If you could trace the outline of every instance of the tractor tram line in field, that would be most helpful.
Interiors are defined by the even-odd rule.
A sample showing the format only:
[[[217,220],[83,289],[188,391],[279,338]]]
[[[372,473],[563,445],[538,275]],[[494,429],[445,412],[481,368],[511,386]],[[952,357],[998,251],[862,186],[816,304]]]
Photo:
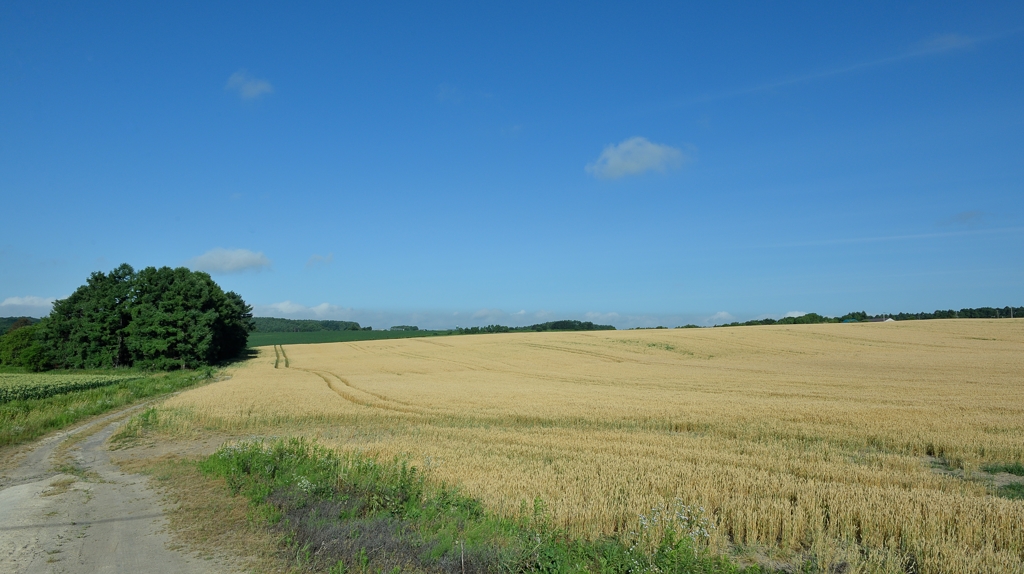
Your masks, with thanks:
[[[365,407],[374,408],[406,413],[423,414],[432,414],[424,410],[419,409],[355,387],[342,377],[332,372],[312,369],[296,368],[298,370],[310,373],[319,377],[327,384],[330,389],[346,400]],[[372,399],[359,399],[348,391],[369,395]],[[346,390],[341,389],[332,379],[341,384]],[[398,407],[390,403],[398,403]]]

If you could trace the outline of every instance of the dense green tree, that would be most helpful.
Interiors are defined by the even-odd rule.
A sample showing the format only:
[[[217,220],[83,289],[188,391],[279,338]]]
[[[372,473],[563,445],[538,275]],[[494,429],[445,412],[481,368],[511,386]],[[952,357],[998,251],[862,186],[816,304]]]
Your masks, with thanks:
[[[182,268],[147,268],[135,273],[131,266],[124,264],[108,274],[93,273],[85,284],[66,299],[56,302],[50,316],[42,322],[43,348],[48,362],[59,368],[97,368],[131,366],[159,369],[194,368],[238,356],[245,349],[248,332],[252,331],[251,308],[234,292],[226,293],[205,273]]]
[[[50,361],[61,368],[99,368],[130,366],[125,331],[131,319],[130,307],[132,294],[131,286],[134,270],[129,264],[123,264],[108,274],[93,272],[85,283],[66,299],[55,302],[53,309],[44,323],[44,336]]]
[[[532,325],[520,329],[524,330],[541,331],[580,331],[603,330],[615,330],[615,327],[610,325],[601,325],[595,324],[589,321],[567,320],[560,320]]]

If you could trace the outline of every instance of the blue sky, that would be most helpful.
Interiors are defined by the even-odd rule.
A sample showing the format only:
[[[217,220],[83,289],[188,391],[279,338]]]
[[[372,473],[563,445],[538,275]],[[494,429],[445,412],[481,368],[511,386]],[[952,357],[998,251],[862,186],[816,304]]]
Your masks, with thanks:
[[[0,272],[0,315],[46,314],[50,300],[68,296],[92,271],[164,265],[203,269],[255,306],[258,315],[352,319],[380,328],[411,321],[428,328],[580,317],[623,327],[717,322],[812,311],[835,316],[855,309],[875,313],[1024,303],[1024,6],[1019,3],[861,3],[844,8],[820,3],[522,3],[505,6],[400,4],[124,3],[5,3],[0,6]]]

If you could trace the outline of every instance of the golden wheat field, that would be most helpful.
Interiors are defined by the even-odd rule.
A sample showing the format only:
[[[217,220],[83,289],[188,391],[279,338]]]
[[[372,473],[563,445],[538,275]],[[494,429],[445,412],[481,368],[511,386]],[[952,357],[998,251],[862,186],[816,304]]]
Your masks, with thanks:
[[[197,433],[212,429],[244,436],[305,434],[335,447],[409,458],[436,480],[458,485],[497,512],[515,514],[536,497],[545,501],[554,521],[578,535],[594,536],[634,527],[640,513],[674,497],[703,508],[716,525],[711,549],[761,561],[810,562],[824,569],[842,562],[861,572],[1024,572],[1024,501],[996,497],[977,471],[985,464],[1024,462],[1024,320],[937,320],[880,324],[829,324],[705,329],[503,334],[284,346],[287,361],[272,347],[233,372],[232,379],[183,393],[163,405],[168,432]]]

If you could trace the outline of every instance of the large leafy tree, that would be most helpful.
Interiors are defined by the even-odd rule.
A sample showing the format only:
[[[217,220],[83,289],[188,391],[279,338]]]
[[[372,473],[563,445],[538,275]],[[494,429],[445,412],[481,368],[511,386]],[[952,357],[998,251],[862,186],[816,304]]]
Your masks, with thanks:
[[[126,341],[126,330],[130,321],[131,287],[134,271],[130,265],[123,264],[108,274],[97,272],[92,273],[85,284],[77,289],[70,297],[56,302],[50,315],[44,322],[44,335],[51,360],[56,366],[64,368],[95,368],[129,366],[131,362]]]
[[[146,268],[138,272],[125,263],[109,274],[93,273],[85,284],[68,298],[55,303],[52,314],[41,323],[45,351],[52,366],[63,368],[85,368],[135,366],[159,369],[193,368],[238,356],[246,347],[248,333],[253,329],[251,309],[235,292],[224,292],[208,274],[183,268]]]

